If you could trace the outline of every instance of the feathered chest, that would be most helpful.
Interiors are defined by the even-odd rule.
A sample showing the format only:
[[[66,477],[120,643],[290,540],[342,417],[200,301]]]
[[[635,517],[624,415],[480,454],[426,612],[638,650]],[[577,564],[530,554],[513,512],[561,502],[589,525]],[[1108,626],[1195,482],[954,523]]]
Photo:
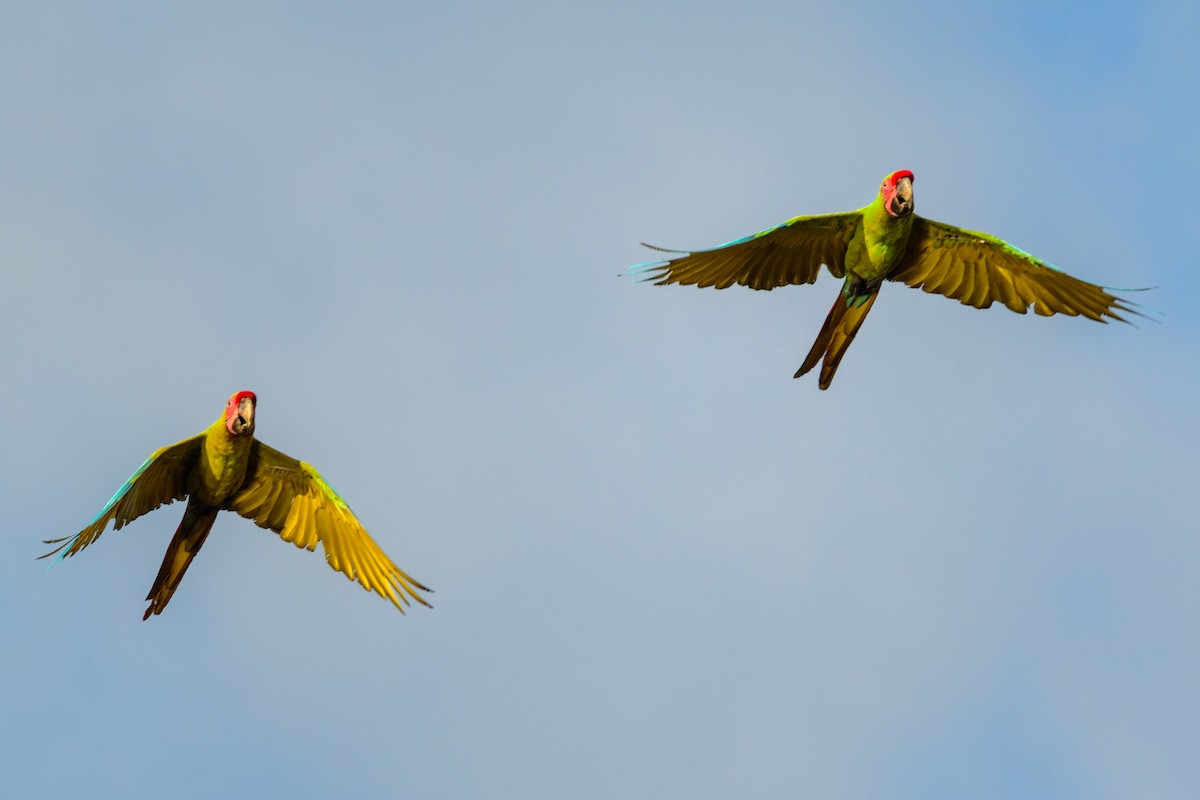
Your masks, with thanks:
[[[856,232],[847,250],[846,265],[848,271],[868,281],[878,281],[887,277],[890,272],[896,268],[904,256],[912,226],[912,215],[894,219],[881,210],[877,213],[870,213],[873,209],[866,209],[862,223]]]
[[[216,506],[222,505],[230,496],[240,489],[245,479],[252,437],[246,436],[233,437],[225,435],[207,436],[194,475],[195,479],[191,489],[192,494],[207,505]]]

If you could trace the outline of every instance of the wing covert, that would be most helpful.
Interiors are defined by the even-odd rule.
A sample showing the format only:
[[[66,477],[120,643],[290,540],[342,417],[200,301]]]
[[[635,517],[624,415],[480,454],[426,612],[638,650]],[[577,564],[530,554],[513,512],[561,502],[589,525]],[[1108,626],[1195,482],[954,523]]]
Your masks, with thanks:
[[[245,485],[226,503],[229,509],[278,534],[284,540],[311,551],[321,542],[329,565],[364,587],[385,597],[403,612],[410,598],[423,605],[431,605],[416,592],[430,590],[400,569],[370,537],[350,508],[310,464],[298,461],[256,440],[252,444]]]
[[[1031,308],[1039,315],[1048,316],[1058,313],[1106,322],[1108,318],[1126,322],[1121,313],[1140,314],[1132,304],[1110,293],[1105,288],[1074,277],[994,236],[951,226],[916,216],[904,260],[888,278],[928,292],[941,294],[977,308],[987,308],[996,300],[1021,315]]]
[[[823,263],[835,277],[843,277],[845,251],[861,220],[860,211],[832,214],[795,217],[777,226],[730,242],[713,249],[690,252],[667,250],[649,245],[653,249],[682,254],[677,257],[635,266],[630,271],[648,274],[645,280],[661,285],[669,283],[690,284],[721,289],[738,284],[761,290],[769,290],[780,286],[815,283]]]

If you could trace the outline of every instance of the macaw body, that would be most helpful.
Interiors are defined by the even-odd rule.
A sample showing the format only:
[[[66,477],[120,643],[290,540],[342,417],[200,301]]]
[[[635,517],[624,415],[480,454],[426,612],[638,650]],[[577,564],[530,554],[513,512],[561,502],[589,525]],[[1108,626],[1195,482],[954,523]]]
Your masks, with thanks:
[[[821,362],[819,388],[827,389],[847,348],[855,337],[885,280],[899,281],[985,309],[997,300],[1022,315],[1030,308],[1043,317],[1059,313],[1106,322],[1105,317],[1125,321],[1117,312],[1138,313],[1133,306],[1100,287],[1073,277],[995,237],[929,220],[913,213],[913,173],[903,169],[885,177],[873,202],[853,212],[794,217],[783,224],[709,250],[688,252],[651,248],[681,255],[633,267],[630,271],[650,273],[646,279],[659,284],[676,283],[723,289],[736,283],[764,291],[785,285],[814,283],[823,264],[845,283],[811,349],[795,377],[801,377]]]
[[[256,396],[245,390],[230,397],[223,415],[199,435],[155,451],[107,503],[91,524],[73,536],[46,541],[60,546],[42,558],[59,553],[55,563],[84,549],[102,534],[111,520],[115,531],[145,513],[176,500],[187,499],[184,515],[170,543],[154,583],[146,599],[150,602],[143,619],[163,611],[208,535],[220,510],[231,510],[280,535],[285,540],[312,551],[320,541],[330,566],[390,600],[402,613],[410,598],[426,606],[430,605],[416,591],[431,591],[398,568],[369,536],[349,507],[315,469],[254,439]]]

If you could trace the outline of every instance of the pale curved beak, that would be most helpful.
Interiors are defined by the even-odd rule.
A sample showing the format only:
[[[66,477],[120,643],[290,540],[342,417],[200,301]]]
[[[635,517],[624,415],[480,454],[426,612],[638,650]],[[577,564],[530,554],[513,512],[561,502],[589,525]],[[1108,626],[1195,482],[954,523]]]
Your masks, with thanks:
[[[896,188],[889,209],[894,216],[899,217],[912,212],[914,207],[913,198],[912,178],[904,177],[897,182]]]
[[[234,434],[241,435],[253,430],[255,407],[254,403],[249,397],[243,397],[238,404],[236,414],[232,427]]]

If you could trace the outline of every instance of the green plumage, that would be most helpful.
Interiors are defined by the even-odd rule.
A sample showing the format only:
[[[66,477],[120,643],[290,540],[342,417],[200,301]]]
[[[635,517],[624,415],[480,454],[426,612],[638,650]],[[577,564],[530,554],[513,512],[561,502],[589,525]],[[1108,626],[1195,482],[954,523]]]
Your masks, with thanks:
[[[882,196],[877,196],[873,202],[855,213],[860,221],[847,248],[845,259],[845,268],[848,278],[856,278],[869,284],[878,284],[892,271],[904,256],[912,227],[913,216],[909,214],[899,218],[893,217],[886,211]]]
[[[72,536],[46,542],[59,546],[43,558],[60,552],[59,558],[74,555],[95,541],[112,521],[115,530],[164,504],[187,498],[187,507],[146,600],[151,601],[143,619],[163,611],[208,535],[220,510],[231,510],[280,535],[282,539],[311,551],[320,542],[330,565],[367,590],[377,592],[403,611],[410,599],[429,606],[419,592],[430,590],[398,568],[371,538],[345,502],[312,467],[257,441],[253,435],[256,398],[251,392],[240,392],[229,399],[224,415],[198,435],[154,452],[85,529]]]
[[[243,483],[246,475],[251,449],[254,439],[248,436],[230,436],[226,430],[225,419],[220,417],[199,436],[201,446],[196,465],[189,481],[189,494],[205,504],[218,507],[222,506]]]
[[[1135,307],[1100,286],[1077,279],[995,237],[929,220],[913,213],[912,172],[899,171],[885,177],[873,202],[854,212],[795,217],[778,226],[710,250],[677,253],[673,258],[632,268],[658,284],[677,283],[722,289],[737,284],[764,291],[791,284],[814,283],[823,264],[834,276],[845,279],[841,293],[796,377],[822,363],[819,386],[827,389],[845,351],[857,333],[884,281],[898,281],[959,300],[965,304],[984,309],[996,301],[1019,313],[1082,315],[1097,321],[1123,320],[1122,313],[1139,314]]]

